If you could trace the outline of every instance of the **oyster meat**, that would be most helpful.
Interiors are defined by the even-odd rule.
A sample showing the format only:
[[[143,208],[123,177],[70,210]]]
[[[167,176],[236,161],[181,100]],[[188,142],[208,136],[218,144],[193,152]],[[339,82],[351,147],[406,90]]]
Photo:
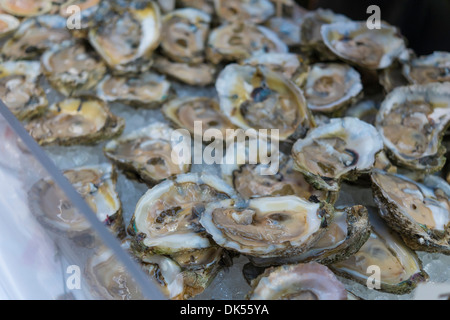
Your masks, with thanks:
[[[203,62],[206,43],[208,37],[211,19],[209,15],[200,10],[188,8],[178,9],[164,16],[163,21],[163,27],[162,31],[165,36],[161,39],[161,47],[163,54],[176,62],[196,64]]]
[[[171,94],[171,83],[162,76],[151,72],[149,73],[145,73],[135,76],[119,76],[107,75],[100,82],[97,87],[97,96],[106,101],[111,102],[119,102],[131,105],[136,107],[151,108],[157,108],[169,98]]]
[[[212,202],[208,204],[200,219],[200,223],[217,244],[224,248],[248,255],[264,258],[293,255],[302,253],[309,249],[324,234],[328,221],[332,221],[334,213],[332,206],[324,203],[313,203],[295,196],[282,196],[280,197],[263,197],[252,199],[248,201],[238,201],[234,199]]]
[[[88,204],[99,220],[113,232],[117,237],[122,238],[125,234],[125,230],[122,213],[122,205],[116,190],[117,173],[112,165],[108,164],[102,164],[95,166],[87,166],[63,171],[64,175]],[[84,244],[89,246],[92,242],[95,236],[90,224],[84,217],[66,198],[62,190],[57,186],[53,180],[49,178],[41,180],[32,187],[29,193],[29,199],[32,211],[37,218],[41,223],[55,232],[64,233],[79,244]]]
[[[248,21],[254,23],[262,23],[275,14],[275,10],[274,6],[270,0],[214,0],[216,14],[223,20],[228,21]]]
[[[322,190],[339,191],[341,180],[356,180],[358,176],[364,173],[368,173],[374,166],[376,155],[383,150],[383,142],[377,130],[371,125],[356,118],[341,118],[337,119],[331,119],[330,123],[319,127],[310,131],[305,139],[298,140],[293,147],[292,153],[295,163],[295,169],[304,174],[307,181],[317,188]]]
[[[220,179],[210,174],[198,174],[192,173],[174,177],[163,182],[148,191],[139,201],[129,227],[129,232],[134,236],[133,247],[136,255],[141,258],[150,254],[160,254],[173,255],[179,253],[193,252],[197,250],[209,248],[214,246],[205,232],[199,221],[207,204],[235,197],[235,191]]]
[[[346,260],[332,265],[331,268],[335,273],[354,280],[366,286],[371,279],[368,278],[373,275],[373,270],[369,267],[378,266],[381,276],[378,283],[372,283],[376,289],[386,292],[397,294],[405,294],[410,292],[416,287],[418,283],[426,281],[429,277],[422,269],[422,264],[414,251],[410,250],[398,236],[383,223],[375,209],[370,208],[370,221],[372,228],[372,232],[369,238],[360,251]]]
[[[278,73],[271,71],[264,67],[241,66],[236,64],[230,64],[221,72],[216,83],[216,88],[219,94],[221,111],[228,117],[233,124],[245,130],[250,129],[279,129],[279,139],[283,141],[304,136],[307,130],[316,125],[309,111],[305,100],[301,91],[294,83]]]
[[[82,97],[78,98],[70,98],[56,103],[49,107],[47,112],[40,118],[30,121],[26,126],[27,132],[41,145],[59,144],[64,146],[85,144],[88,145],[112,138],[121,134],[125,126],[125,120],[111,113],[106,103],[100,99],[89,97]]]
[[[42,55],[41,62],[43,71],[51,85],[58,91],[66,96],[78,96],[89,93],[91,89],[95,88],[98,83],[104,76],[107,70],[105,63],[101,59],[93,50],[84,43],[80,42],[67,42],[53,47]]]
[[[450,84],[435,84],[417,85],[397,88],[386,97],[377,116],[376,125],[381,135],[389,155],[397,164],[412,170],[418,170],[426,172],[435,172],[441,170],[445,163],[445,149],[441,144],[443,136],[450,124]]]
[[[347,292],[344,286],[328,268],[317,263],[312,262],[307,264],[287,265],[276,268],[269,269],[252,283],[253,288],[247,297],[251,300],[347,300]]]
[[[173,129],[165,124],[159,122],[137,130],[131,133],[117,139],[109,142],[105,145],[104,150],[106,157],[118,165],[128,177],[135,178],[148,184],[152,185],[172,176],[188,172],[191,164],[182,162],[183,159],[177,159],[176,164],[173,160],[173,148],[176,142],[171,140]]]
[[[288,53],[288,48],[286,44],[278,38],[276,34],[266,27],[253,25],[248,23],[235,22],[222,25],[217,28],[212,30],[209,36],[206,52],[207,57],[213,64],[217,64],[223,61],[240,61],[262,53],[269,53],[273,52],[284,53]]]
[[[20,120],[27,120],[40,115],[45,112],[48,104],[47,98],[43,89],[39,86],[38,82],[41,71],[40,63],[36,61],[8,61],[0,64],[0,98],[8,107],[13,114]]]
[[[403,73],[411,83],[416,84],[425,84],[435,82],[450,82],[450,52],[434,52],[433,54],[413,59],[408,63],[405,64],[403,68]]]
[[[355,64],[366,69],[376,70],[388,68],[406,49],[405,40],[401,37],[397,28],[386,24],[381,24],[381,28],[371,30],[367,28],[366,22],[339,22],[321,26],[321,34],[325,44],[332,52],[345,61]]]
[[[418,183],[406,177],[375,170],[372,174],[372,178],[375,201],[380,208],[382,217],[386,220],[389,225],[401,235],[407,245],[414,250],[433,252],[440,252],[446,254],[450,254],[450,247],[449,243],[450,239],[450,187],[444,180],[437,177],[428,177],[424,184]]]
[[[162,109],[163,114],[173,123],[178,127],[186,129],[193,135],[198,135],[198,138],[203,139],[203,135],[207,129],[215,129],[220,131],[223,137],[226,137],[226,130],[236,128],[231,123],[228,118],[221,114],[219,104],[215,99],[204,97],[191,97],[189,98],[182,98],[174,99],[165,104]],[[195,122],[202,122],[202,132],[195,132]]]
[[[151,67],[151,55],[160,43],[161,31],[162,25],[159,6],[152,1],[139,0],[128,3],[124,2],[102,1],[103,7],[99,8],[96,15],[97,25],[89,30],[89,40],[91,44],[111,68],[118,73],[134,73],[146,71]]]
[[[355,102],[362,93],[363,88],[360,75],[356,70],[345,64],[331,63],[319,63],[313,65],[307,77],[304,89],[305,98],[308,102],[309,109],[315,112],[332,113],[338,112]]]

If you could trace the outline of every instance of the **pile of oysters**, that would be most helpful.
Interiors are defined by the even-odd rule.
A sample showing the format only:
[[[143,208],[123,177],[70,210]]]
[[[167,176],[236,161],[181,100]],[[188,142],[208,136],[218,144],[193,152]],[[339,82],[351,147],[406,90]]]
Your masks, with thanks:
[[[383,22],[378,30],[328,10],[307,11],[292,1],[247,0],[112,0],[0,0],[0,98],[41,146],[99,145],[105,156],[103,165],[68,169],[63,172],[92,209],[170,299],[190,299],[204,292],[221,269],[230,267],[236,257],[245,256],[249,261],[242,271],[251,286],[247,299],[360,299],[342,285],[341,276],[366,285],[375,268],[380,276],[373,284],[376,290],[398,295],[407,294],[429,279],[415,251],[450,255],[450,167],[446,160],[450,144],[450,53],[443,52],[417,57],[397,28]],[[185,129],[194,137],[203,139],[193,127],[200,120],[204,131],[211,128],[223,133],[230,129],[278,130],[279,171],[271,175],[262,175],[267,163],[221,164],[218,173],[193,173],[191,164],[174,160],[174,130]],[[43,179],[30,188],[30,202],[36,218],[53,232],[66,234],[79,246],[95,247],[95,237],[70,203],[61,203],[61,196],[51,179]],[[104,250],[97,250],[85,267],[94,295],[106,299],[139,299],[131,280],[125,282],[124,272]],[[116,185],[119,172],[149,188],[126,220]],[[128,119],[115,115],[112,104],[125,104],[132,110],[160,111],[165,118],[123,135]],[[373,189],[374,206],[337,206],[344,185]],[[173,85],[196,88],[213,88],[216,98],[200,96],[179,97]],[[236,141],[224,153],[235,151],[236,162],[252,153],[246,142]],[[43,81],[60,97],[50,105]]]

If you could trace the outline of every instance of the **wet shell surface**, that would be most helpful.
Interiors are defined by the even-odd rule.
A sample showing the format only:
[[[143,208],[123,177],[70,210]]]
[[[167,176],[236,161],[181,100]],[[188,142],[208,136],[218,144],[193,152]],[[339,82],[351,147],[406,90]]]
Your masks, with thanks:
[[[214,0],[215,9],[216,13],[222,20],[229,21],[249,21],[253,23],[262,23],[275,14],[275,9],[273,3],[269,0]]]
[[[423,84],[435,82],[450,82],[450,52],[435,52],[430,55],[417,58],[404,65],[403,69],[403,73],[408,79],[411,83],[416,84]]]

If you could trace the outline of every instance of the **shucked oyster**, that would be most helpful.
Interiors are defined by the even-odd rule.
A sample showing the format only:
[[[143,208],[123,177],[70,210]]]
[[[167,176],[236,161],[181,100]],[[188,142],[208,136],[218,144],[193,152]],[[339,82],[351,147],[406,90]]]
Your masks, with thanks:
[[[96,215],[98,219],[102,222],[116,235],[120,237],[124,236],[125,231],[122,214],[122,205],[116,190],[117,173],[111,164],[102,164],[102,165],[77,168],[63,171],[64,175],[86,201]],[[62,190],[50,179],[43,179],[33,186],[29,194],[29,199],[32,210],[38,220],[46,226],[57,232],[63,232],[80,243],[89,244],[93,236],[93,232],[91,226],[81,213],[68,202]]]
[[[148,70],[151,64],[151,55],[160,42],[161,30],[161,20],[159,7],[152,1],[139,0],[128,3],[124,2],[102,1],[103,7],[99,9],[96,18],[98,22],[97,26],[89,30],[89,40],[92,45],[111,68],[118,73],[135,73]]]
[[[204,61],[204,54],[206,42],[209,32],[209,26],[211,19],[209,15],[199,10],[190,8],[176,10],[164,16],[163,21],[163,31],[164,36],[161,41],[161,48],[165,55],[175,61],[185,63],[200,63]]]
[[[167,254],[184,253],[209,248],[214,246],[207,236],[199,222],[206,204],[234,197],[234,190],[221,180],[212,175],[206,174],[184,174],[164,181],[147,192],[139,201],[136,207],[135,213],[130,224],[129,231],[134,237],[134,249],[138,257],[142,257],[151,254]]]
[[[324,234],[328,221],[333,220],[334,210],[330,205],[322,203],[312,203],[295,196],[285,196],[281,197],[261,197],[242,202],[232,199],[225,200],[208,204],[205,211],[201,216],[200,223],[211,236],[216,243],[222,247],[248,255],[265,258],[296,255],[305,252]]]
[[[314,261],[323,264],[328,265],[345,260],[359,251],[364,244],[368,239],[371,233],[368,212],[366,208],[362,206],[355,206],[347,208],[336,210],[333,221],[329,224],[328,229],[318,242],[305,252],[301,254],[287,257],[280,257],[265,259],[249,257],[250,261],[255,265],[259,267],[266,267],[276,265],[280,265]]]
[[[219,129],[225,139],[226,135],[226,130],[235,128],[228,119],[220,113],[220,106],[214,99],[203,97],[191,97],[189,98],[180,98],[171,100],[163,106],[162,111],[167,118],[178,127],[186,129],[193,135],[198,135],[199,138],[203,140],[203,135],[206,130],[211,129]],[[195,122],[201,122],[202,126],[202,130],[199,132],[195,132]]]
[[[287,265],[276,268],[269,269],[251,284],[254,286],[248,296],[249,300],[347,300],[347,292],[344,286],[328,268],[317,263],[307,263],[309,264]]]
[[[307,107],[306,102],[301,91],[294,83],[283,76],[264,67],[240,66],[236,64],[230,64],[222,71],[216,83],[216,88],[219,94],[221,110],[234,124],[243,129],[279,129],[279,140],[287,140],[291,137],[304,136],[307,130],[315,126],[314,120]]]
[[[21,17],[29,17],[41,15],[48,13],[52,8],[52,0],[0,0],[0,8],[9,13],[16,16]]]
[[[384,69],[388,67],[393,63],[394,59],[401,55],[406,48],[404,39],[401,37],[397,28],[384,24],[381,25],[381,29],[377,29],[369,30],[365,22],[340,22],[322,26],[321,33],[326,46],[335,54],[340,58],[367,69]]]
[[[428,275],[423,271],[421,262],[414,251],[410,250],[398,236],[382,222],[375,209],[371,209],[370,214],[370,221],[372,228],[371,236],[358,253],[357,253],[346,260],[332,265],[332,270],[338,274],[356,281],[364,285],[371,284],[376,288],[386,292],[398,294],[405,294],[410,292],[416,287],[418,283],[428,280]],[[373,282],[373,279],[369,279],[374,273],[374,266],[379,268],[380,276],[379,283]]]
[[[375,200],[381,210],[381,215],[393,229],[400,233],[406,244],[414,250],[433,252],[440,252],[446,254],[450,254],[450,187],[445,181],[435,177],[438,182],[432,178],[425,181],[426,185],[420,184],[409,179],[403,176],[391,174],[376,170],[372,174],[372,178]]]
[[[274,6],[270,0],[214,0],[215,7],[216,13],[222,20],[231,21],[249,21],[253,23],[262,23],[275,14],[275,10]]]
[[[376,154],[383,150],[383,144],[380,135],[373,126],[355,118],[342,118],[340,119],[332,119],[329,124],[324,125],[310,131],[305,139],[298,140],[294,146],[292,153],[295,163],[295,169],[304,174],[306,179],[314,186],[319,189],[334,191],[340,190],[340,180],[354,180],[363,173],[367,173],[373,168]]]
[[[193,8],[201,10],[206,13],[212,16],[213,15],[215,14],[214,1],[215,0],[177,0],[177,5],[184,8]]]
[[[344,64],[330,63],[320,63],[312,66],[307,78],[304,88],[305,97],[308,102],[309,109],[316,112],[330,113],[337,112],[354,102],[362,92],[363,88],[360,75],[356,70]]]
[[[403,73],[408,79],[411,83],[416,84],[424,84],[434,82],[450,82],[450,52],[434,52],[432,55],[426,56],[411,60],[410,62],[405,64],[403,69]]]
[[[410,169],[428,172],[434,172],[439,170],[445,165],[445,149],[441,144],[442,138],[450,123],[450,84],[439,84],[435,83],[422,86],[418,85],[397,88],[388,95],[382,105],[377,117],[376,125],[389,152],[389,156],[397,163]]]
[[[97,54],[83,42],[66,42],[62,44],[54,46],[43,54],[41,60],[43,71],[51,85],[58,91],[66,96],[78,96],[87,93],[96,86],[106,73],[106,66]]]
[[[45,112],[48,103],[46,95],[43,89],[39,86],[38,81],[41,71],[40,63],[35,61],[19,61],[17,62],[11,61],[0,63],[0,98],[8,107],[15,116],[20,120],[27,120],[40,115]]]
[[[80,11],[81,19],[81,23],[80,28],[76,28],[71,31],[76,37],[85,38],[87,37],[87,33],[89,28],[94,26],[94,16],[100,6],[101,0],[69,0],[62,4],[59,9],[59,13],[63,18],[69,19],[73,13],[72,6],[76,6]]]
[[[174,163],[172,151],[175,142],[171,141],[173,130],[167,125],[160,123],[155,123],[147,127],[135,131],[116,140],[113,140],[107,143],[104,149],[105,156],[118,165],[119,168],[123,170],[125,174],[132,178],[136,178],[150,185],[157,183],[169,177],[179,174],[188,172],[190,168],[190,164],[185,163],[180,159],[176,159],[178,163]]]
[[[0,39],[7,36],[18,28],[20,24],[20,22],[18,19],[11,15],[5,14],[1,14],[0,12]]]
[[[160,73],[187,84],[195,86],[205,86],[213,84],[215,80],[215,76],[217,71],[215,66],[211,64],[207,63],[203,63],[190,65],[185,63],[173,62],[166,58],[161,56],[157,56],[159,57],[155,57],[154,62],[152,68]]]
[[[273,52],[284,53],[288,53],[288,48],[278,37],[274,32],[262,26],[259,26],[237,22],[225,24],[213,30],[210,34],[206,53],[208,60],[217,65],[220,61],[240,61],[255,55]]]
[[[116,76],[108,75],[97,85],[97,96],[106,101],[113,102],[120,102],[138,107],[149,108],[154,108],[158,107],[170,97],[171,91],[171,83],[164,78],[166,77],[153,73],[144,73],[137,76]]]
[[[25,20],[27,21],[22,22],[19,28],[14,34],[3,46],[1,50],[2,56],[8,59],[18,60],[21,59],[37,59],[46,50],[53,46],[71,38],[71,35],[66,26],[66,19],[56,15],[46,15],[34,18]]]
[[[40,118],[31,121],[26,125],[26,129],[35,140],[41,145],[57,144],[62,145],[94,144],[100,141],[109,139],[121,134],[125,125],[125,121],[111,113],[106,103],[100,99],[87,97],[82,97],[63,100],[50,106],[47,112]]]

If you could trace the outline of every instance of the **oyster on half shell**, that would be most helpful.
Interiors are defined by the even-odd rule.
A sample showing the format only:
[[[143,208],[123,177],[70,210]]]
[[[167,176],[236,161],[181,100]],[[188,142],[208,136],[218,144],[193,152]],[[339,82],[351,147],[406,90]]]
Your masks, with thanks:
[[[12,15],[19,17],[30,17],[42,15],[48,13],[52,8],[52,0],[0,0],[0,8]]]
[[[78,98],[70,98],[56,103],[49,107],[46,113],[41,117],[31,121],[26,125],[26,129],[35,140],[41,145],[50,145],[56,144],[65,146],[85,144],[88,145],[95,144],[101,141],[116,137],[121,134],[125,126],[125,120],[111,113],[106,103],[102,100],[90,97],[82,97]]]
[[[442,138],[450,124],[450,83],[442,84],[434,83],[425,85],[416,85],[397,88],[388,95],[384,101],[377,116],[376,125],[381,135],[389,155],[396,163],[409,169],[427,172],[435,172],[441,170],[445,163],[445,149],[442,145]]]
[[[418,183],[403,176],[397,175],[376,170],[371,174],[372,178],[375,201],[380,208],[382,218],[395,230],[401,235],[407,245],[414,250],[450,254],[450,186],[442,179],[433,176],[427,177],[424,184]]]
[[[228,21],[247,21],[258,24],[262,23],[275,14],[275,10],[274,6],[270,0],[214,0],[216,14],[223,20]]]
[[[368,173],[374,166],[376,155],[383,150],[383,142],[377,130],[371,125],[356,118],[341,118],[337,119],[331,119],[329,124],[326,124],[310,131],[305,139],[298,140],[293,147],[292,153],[295,163],[295,169],[304,174],[307,181],[317,188],[322,190],[339,191],[341,180],[355,180],[360,175],[364,173]]]
[[[331,269],[336,273],[347,278],[354,280],[366,286],[368,279],[372,273],[368,272],[370,266],[379,266],[381,274],[380,285],[380,290],[385,292],[397,294],[405,294],[410,292],[416,287],[418,283],[426,281],[429,277],[422,269],[422,263],[414,251],[410,250],[400,238],[387,226],[383,222],[374,208],[370,208],[369,215],[372,228],[372,232],[369,239],[363,246],[360,251],[346,260],[332,265]]]
[[[173,129],[165,124],[158,122],[130,133],[107,143],[104,148],[105,156],[116,164],[130,178],[137,179],[151,185],[159,182],[169,177],[188,172],[191,164],[183,162],[181,158],[177,159],[177,163],[175,163],[172,153],[175,142],[171,140]]]
[[[413,59],[404,65],[403,69],[403,73],[408,79],[411,83],[418,84],[423,84],[435,82],[450,82],[450,52],[434,52],[433,54]]]
[[[313,203],[295,196],[283,196],[281,197],[264,197],[241,201],[234,199],[212,202],[208,204],[200,219],[201,224],[216,243],[224,248],[255,257],[267,258],[300,254],[308,250],[325,232],[328,221],[333,221],[334,211],[331,205],[324,203]]]
[[[20,23],[18,19],[11,15],[5,14],[1,14],[0,12],[0,39],[9,35],[13,32],[19,27]]]

